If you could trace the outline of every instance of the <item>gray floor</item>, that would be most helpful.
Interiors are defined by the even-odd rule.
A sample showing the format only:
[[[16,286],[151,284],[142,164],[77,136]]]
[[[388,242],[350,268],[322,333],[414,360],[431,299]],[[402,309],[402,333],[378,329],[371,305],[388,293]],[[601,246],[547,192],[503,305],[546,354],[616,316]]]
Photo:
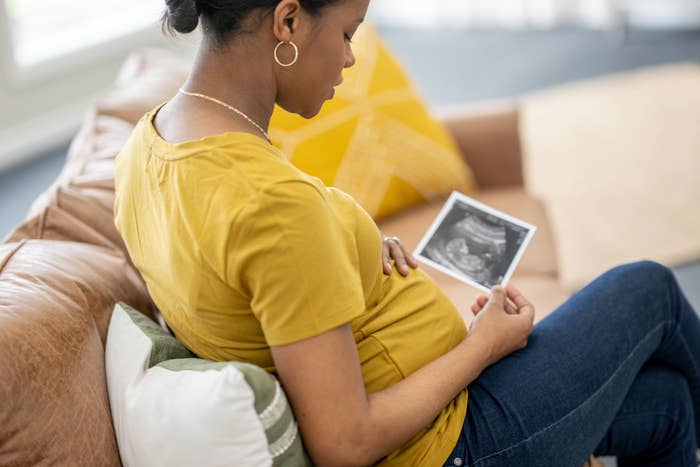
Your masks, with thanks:
[[[391,28],[382,28],[381,32],[415,80],[424,97],[431,106],[447,105],[455,103],[516,96],[524,92],[574,80],[650,65],[685,60],[700,62],[700,31],[660,32],[633,31],[624,39],[617,34],[570,29],[547,32],[511,32],[499,30],[464,31],[456,30],[432,31]],[[43,157],[0,176],[0,239],[10,232],[22,219],[32,200],[50,184],[59,172],[65,159],[66,145],[51,150]],[[700,311],[700,257],[698,262],[677,266],[673,268],[684,290],[696,309]],[[607,466],[615,465],[614,459],[604,459]]]

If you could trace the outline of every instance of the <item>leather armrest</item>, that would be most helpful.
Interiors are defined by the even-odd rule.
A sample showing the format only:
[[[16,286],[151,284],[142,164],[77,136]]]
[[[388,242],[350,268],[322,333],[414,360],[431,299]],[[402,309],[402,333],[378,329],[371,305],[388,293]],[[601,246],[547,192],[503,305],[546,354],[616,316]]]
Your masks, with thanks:
[[[517,103],[511,101],[476,105],[466,104],[462,106],[438,109],[433,113],[443,123],[453,136],[466,162],[472,170],[479,188],[491,188],[505,186],[523,186],[522,154],[519,130],[519,112]]]

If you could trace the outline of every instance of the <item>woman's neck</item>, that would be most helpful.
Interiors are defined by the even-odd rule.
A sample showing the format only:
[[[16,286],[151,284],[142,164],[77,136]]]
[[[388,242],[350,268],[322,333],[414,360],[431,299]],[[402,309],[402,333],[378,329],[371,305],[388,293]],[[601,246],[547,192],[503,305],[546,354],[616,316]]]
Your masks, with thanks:
[[[267,131],[275,103],[277,90],[275,85],[271,57],[269,66],[264,66],[260,51],[253,50],[249,47],[238,47],[223,53],[215,53],[203,42],[200,47],[189,75],[182,88],[186,91],[204,94],[222,101],[238,109]]]

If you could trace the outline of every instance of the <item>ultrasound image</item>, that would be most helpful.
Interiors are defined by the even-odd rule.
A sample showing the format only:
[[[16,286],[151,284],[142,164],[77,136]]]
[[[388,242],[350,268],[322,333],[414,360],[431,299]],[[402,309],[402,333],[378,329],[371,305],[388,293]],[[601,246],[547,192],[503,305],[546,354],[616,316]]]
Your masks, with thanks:
[[[525,228],[456,200],[453,206],[422,251],[421,254],[446,268],[461,274],[488,288],[501,283],[506,275],[508,268],[529,231]]]

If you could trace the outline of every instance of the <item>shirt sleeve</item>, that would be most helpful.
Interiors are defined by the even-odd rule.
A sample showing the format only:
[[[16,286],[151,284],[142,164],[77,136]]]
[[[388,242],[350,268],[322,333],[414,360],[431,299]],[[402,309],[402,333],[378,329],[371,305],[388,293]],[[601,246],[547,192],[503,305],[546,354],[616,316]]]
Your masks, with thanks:
[[[260,323],[268,345],[283,345],[320,334],[350,321],[365,311],[365,305],[354,233],[343,227],[327,200],[316,187],[306,181],[285,181],[267,188],[259,194],[257,206],[249,211],[243,228],[233,229],[230,235],[226,262],[227,278],[231,285],[249,295],[251,310]]]

